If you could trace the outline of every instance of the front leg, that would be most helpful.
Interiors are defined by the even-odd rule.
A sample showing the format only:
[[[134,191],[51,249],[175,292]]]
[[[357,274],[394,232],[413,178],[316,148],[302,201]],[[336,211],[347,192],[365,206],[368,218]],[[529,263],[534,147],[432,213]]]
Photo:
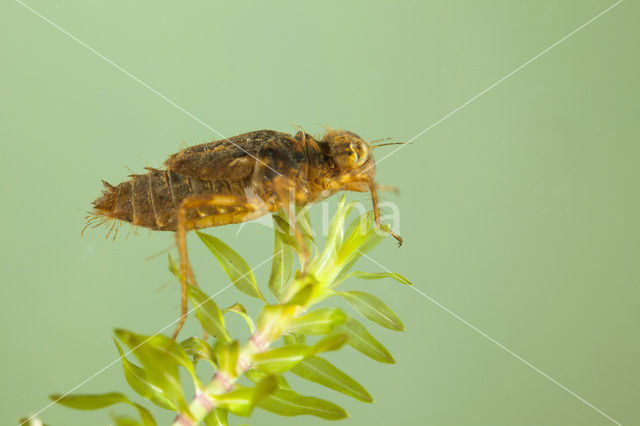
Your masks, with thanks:
[[[368,176],[361,174],[348,174],[340,177],[338,180],[339,185],[343,186],[347,184],[364,182],[368,185],[372,200],[375,224],[380,228],[380,216],[378,204],[377,186],[373,180]],[[387,232],[394,237],[398,242],[398,246],[403,245],[403,239],[397,234],[391,230]]]

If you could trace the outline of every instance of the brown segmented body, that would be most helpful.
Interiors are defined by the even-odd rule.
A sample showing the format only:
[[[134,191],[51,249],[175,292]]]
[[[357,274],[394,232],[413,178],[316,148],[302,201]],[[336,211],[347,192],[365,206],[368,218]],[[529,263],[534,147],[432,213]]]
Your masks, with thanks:
[[[177,221],[176,212],[183,200],[189,196],[214,193],[224,195],[242,194],[247,183],[243,180],[218,180],[214,181],[189,177],[169,170],[148,169],[148,174],[130,175],[130,180],[121,183],[115,187],[105,183],[106,191],[94,204],[96,211],[111,218],[154,230],[163,231],[176,231]],[[203,216],[229,216],[228,208],[204,206],[189,213],[189,220],[195,220]]]
[[[147,168],[147,173],[131,175],[129,180],[114,186],[104,182],[106,189],[101,197],[94,202],[94,215],[128,222],[134,225],[161,231],[176,231],[178,223],[177,214],[182,202],[189,197],[216,194],[222,196],[233,196],[237,202],[235,206],[203,205],[187,210],[186,215],[189,229],[199,229],[250,220],[283,207],[273,186],[273,179],[280,174],[287,177],[295,188],[296,203],[303,204],[317,201],[342,189],[366,191],[370,188],[361,182],[338,182],[337,178],[345,174],[341,167],[353,152],[351,147],[356,140],[365,151],[367,144],[351,132],[333,131],[327,134],[340,142],[329,141],[326,137],[319,141],[304,132],[298,132],[295,136],[270,130],[261,130],[240,135],[227,139],[189,147],[169,157],[165,163],[166,170]],[[371,180],[376,173],[372,155],[359,159],[361,169],[367,167],[366,174]]]
[[[376,225],[380,225],[375,180],[375,164],[371,150],[381,145],[372,146],[353,133],[341,130],[329,130],[320,141],[301,131],[294,136],[271,130],[261,130],[187,148],[170,156],[165,162],[165,170],[147,168],[146,174],[130,175],[130,179],[115,186],[103,181],[106,190],[95,202],[87,227],[97,220],[99,224],[112,219],[155,230],[175,232],[181,267],[181,318],[174,335],[176,337],[186,317],[187,307],[187,276],[192,285],[197,285],[188,261],[186,242],[186,233],[191,230],[242,222],[285,208],[300,248],[306,260],[309,254],[290,207],[291,202],[301,205],[312,203],[343,190],[371,192]],[[389,231],[401,244],[401,237]]]

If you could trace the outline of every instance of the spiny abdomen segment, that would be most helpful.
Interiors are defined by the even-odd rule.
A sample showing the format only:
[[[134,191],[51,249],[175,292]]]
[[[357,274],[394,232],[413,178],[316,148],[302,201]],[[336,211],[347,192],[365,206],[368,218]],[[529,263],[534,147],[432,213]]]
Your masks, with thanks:
[[[183,199],[191,195],[215,193],[228,194],[231,188],[229,184],[221,181],[208,181],[182,175],[172,171],[147,168],[148,173],[139,175],[131,175],[129,180],[115,186],[103,181],[105,188],[101,197],[94,201],[94,212],[99,215],[128,222],[132,224],[156,230],[176,231],[177,221],[177,211]]]

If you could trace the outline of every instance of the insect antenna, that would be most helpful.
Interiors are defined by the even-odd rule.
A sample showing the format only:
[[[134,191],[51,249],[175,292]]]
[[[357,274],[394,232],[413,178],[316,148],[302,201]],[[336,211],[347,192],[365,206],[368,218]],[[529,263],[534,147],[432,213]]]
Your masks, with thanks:
[[[369,144],[375,144],[379,142],[385,141],[393,139],[392,137],[388,137],[384,138],[380,138],[375,140],[370,141]]]
[[[383,146],[398,145],[402,145],[409,144],[412,142],[393,142],[389,143],[386,143],[373,145],[371,148],[372,150]]]

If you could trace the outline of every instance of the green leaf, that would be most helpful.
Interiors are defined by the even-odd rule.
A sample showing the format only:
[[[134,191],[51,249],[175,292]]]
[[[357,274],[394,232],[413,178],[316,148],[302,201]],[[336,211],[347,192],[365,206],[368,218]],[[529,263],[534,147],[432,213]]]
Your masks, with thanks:
[[[351,291],[347,292],[339,292],[337,293],[355,309],[364,316],[384,327],[398,331],[404,331],[404,325],[397,315],[385,304],[378,298],[368,293],[357,291]]]
[[[384,346],[371,335],[363,325],[354,319],[350,318],[346,323],[338,327],[337,331],[345,333],[349,336],[347,343],[354,348],[364,354],[377,361],[384,363],[396,363],[392,356]]]
[[[303,360],[308,356],[311,350],[311,347],[304,345],[289,345],[272,349],[271,349],[261,353],[257,353],[252,356],[252,363],[255,368],[267,374],[271,374],[283,372],[288,370]]]
[[[287,332],[297,333],[307,335],[322,335],[330,333],[334,327],[345,322],[347,317],[339,308],[321,308],[312,311],[293,320],[287,330]]]
[[[353,397],[364,402],[374,402],[370,394],[357,382],[352,378],[334,366],[328,361],[317,356],[313,356],[303,361],[291,369],[291,372],[307,380],[320,384],[337,391]]]
[[[259,371],[255,369],[250,369],[245,372],[245,376],[251,381],[255,383],[258,383],[265,378],[269,376],[268,375]],[[285,378],[281,375],[270,375],[276,379],[277,385],[280,388],[286,389],[290,389],[289,385]]]
[[[112,417],[115,423],[115,426],[142,426],[140,422],[135,419],[131,417],[125,416],[114,416]]]
[[[186,354],[190,356],[195,364],[199,360],[205,360],[211,364],[216,370],[218,369],[215,352],[213,348],[205,341],[196,337],[189,337],[179,344],[184,349]]]
[[[343,242],[344,234],[344,225],[350,213],[357,204],[354,202],[346,203],[346,196],[342,195],[339,200],[336,212],[333,217],[330,223],[325,247],[334,253]]]
[[[145,426],[156,426],[157,424],[155,420],[151,414],[147,409],[140,405],[136,403],[131,403],[136,409],[138,412],[142,420],[142,424]]]
[[[50,397],[55,403],[76,409],[85,410],[95,410],[110,406],[117,403],[130,403],[129,399],[121,393],[117,392],[112,393],[98,394],[75,394],[63,396],[59,395],[51,395]]]
[[[141,426],[141,423],[135,419],[131,417],[127,416],[112,416],[113,421],[115,422],[115,426]]]
[[[196,315],[204,330],[218,339],[227,342],[232,340],[226,330],[222,313],[213,299],[208,296],[198,288],[190,285],[188,287],[188,294],[196,310]]]
[[[274,257],[272,260],[272,267],[268,285],[270,290],[277,300],[279,301],[282,294],[291,277],[293,262],[293,257],[290,246],[284,243],[278,232],[274,232]],[[277,224],[274,216],[274,229]]]
[[[170,251],[167,252],[168,256],[168,265],[169,271],[180,280],[181,274],[177,265],[175,261],[172,256]]]
[[[220,408],[217,408],[211,412],[204,420],[204,426],[228,426],[228,410]]]
[[[269,395],[276,391],[278,386],[275,378],[271,376],[267,376],[256,384],[253,388],[239,387],[232,391],[221,395],[216,396],[216,400],[220,405],[234,414],[240,416],[249,416],[253,408],[262,401]]]
[[[335,268],[335,265],[331,265],[335,260],[339,248],[343,241],[344,224],[348,215],[355,206],[355,202],[345,203],[346,199],[344,195],[340,198],[338,208],[331,221],[329,226],[328,233],[325,243],[325,247],[319,257],[315,260],[310,268],[310,272],[317,274],[323,271],[330,271]]]
[[[184,351],[176,342],[163,335],[156,335],[149,337],[140,335],[120,329],[115,331],[117,337],[129,347],[142,364],[151,382],[160,387],[165,395],[183,412],[188,412],[188,407],[185,400],[178,371],[179,366],[186,368],[189,372],[198,388],[203,387],[195,375],[193,365]]]
[[[300,231],[305,238],[312,242],[315,241],[313,229],[310,222],[309,205],[296,205],[295,209],[296,215],[297,225]]]
[[[255,278],[249,266],[243,258],[220,240],[210,235],[200,232],[196,232],[199,237],[210,250],[215,255],[233,283],[239,290],[253,297],[265,300],[257,285]]]
[[[340,348],[348,339],[347,334],[338,334],[325,337],[312,346],[297,344],[292,344],[268,350],[261,353],[257,353],[252,356],[252,365],[257,369],[265,373],[270,374],[281,373],[290,369],[305,359],[321,352],[336,350]]]
[[[291,247],[296,254],[301,265],[307,260],[302,249],[299,244],[296,234],[290,226],[287,213],[285,211],[281,211],[273,215],[274,225],[274,233],[276,237],[281,240],[284,245]],[[313,252],[315,245],[313,234],[310,230],[310,225],[305,224],[305,218],[303,214],[303,217],[298,216],[298,219],[302,219],[302,223],[297,223],[296,226],[303,238],[303,242],[309,254]],[[304,213],[308,217],[308,211]]]
[[[332,287],[335,287],[345,280],[349,278],[353,277],[370,280],[388,278],[390,278],[408,286],[414,286],[408,279],[401,275],[396,273],[386,272],[381,272],[375,273],[360,271],[354,271],[350,273],[341,274],[332,284]]]
[[[252,335],[255,331],[255,325],[252,319],[248,314],[244,306],[239,303],[235,303],[235,304],[223,310],[223,313],[231,312],[240,315],[246,322],[250,332]]]
[[[295,235],[291,232],[289,224],[286,218],[286,214],[282,211],[277,214],[272,215],[274,222],[274,232],[276,235],[282,242],[290,247],[299,254],[299,249],[297,241]]]
[[[335,334],[327,336],[320,340],[312,346],[312,349],[310,355],[315,355],[322,352],[330,351],[334,351],[339,349],[348,341],[349,337],[347,334],[343,333],[341,334]]]
[[[314,289],[314,284],[308,284],[303,287],[298,291],[287,301],[286,305],[292,306],[296,305],[300,306],[304,306],[308,304],[313,295]],[[303,283],[303,284],[307,281],[301,281],[295,280],[289,290],[296,290],[298,286],[293,284]]]
[[[313,397],[303,396],[293,391],[284,389],[279,389],[269,396],[257,406],[267,411],[283,416],[311,415],[329,420],[338,420],[348,417],[347,411],[335,404],[328,401]]]
[[[123,366],[124,375],[127,382],[132,389],[141,396],[162,408],[169,410],[175,411],[176,409],[175,405],[170,401],[164,393],[161,388],[152,383],[144,369],[130,362],[125,356],[122,349],[116,340],[114,338],[114,342],[120,355]]]
[[[126,396],[117,392],[102,394],[81,394],[61,396],[59,395],[51,395],[50,397],[54,402],[71,408],[83,410],[94,410],[104,408],[119,403],[125,403],[134,406],[141,417],[143,426],[156,426],[155,420],[148,410],[139,404],[131,402]],[[120,424],[139,425],[140,423],[128,417],[119,417]]]
[[[337,255],[340,273],[345,273],[349,271],[360,257],[372,249],[384,239],[385,235],[379,233],[374,223],[373,212],[368,212],[366,215],[355,218],[349,228],[350,232],[348,236],[339,248]]]

